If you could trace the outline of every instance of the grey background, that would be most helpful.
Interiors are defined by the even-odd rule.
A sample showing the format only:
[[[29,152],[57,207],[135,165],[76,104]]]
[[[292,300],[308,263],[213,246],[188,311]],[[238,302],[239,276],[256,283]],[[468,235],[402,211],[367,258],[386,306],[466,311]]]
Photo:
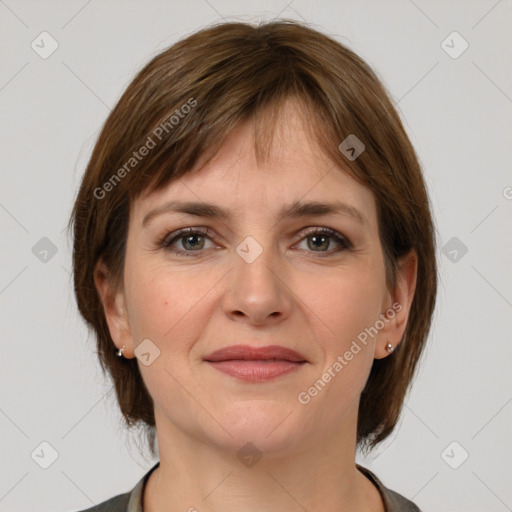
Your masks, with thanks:
[[[308,21],[349,46],[369,62],[392,93],[424,167],[437,223],[441,282],[434,324],[423,364],[406,403],[399,428],[370,458],[358,460],[377,473],[387,486],[414,500],[424,511],[512,511],[511,463],[512,384],[511,370],[512,246],[510,235],[512,185],[510,144],[512,104],[512,0],[446,1],[275,1],[191,0],[182,3],[158,1],[28,1],[0,0],[0,52],[1,158],[0,215],[2,242],[0,273],[1,347],[0,427],[1,431],[0,511],[70,511],[85,508],[131,488],[155,461],[142,457],[137,447],[137,437],[123,432],[112,386],[102,378],[93,343],[77,313],[70,276],[70,243],[64,230],[83,170],[104,120],[133,76],[155,54],[191,32],[222,19],[252,21],[282,17]],[[51,40],[40,43],[43,30],[58,42],[58,49],[45,60],[31,48],[32,41],[49,50]],[[470,46],[458,58],[448,55],[464,48],[453,32],[457,31]],[[52,448],[59,456],[46,470],[40,466],[51,462]]]

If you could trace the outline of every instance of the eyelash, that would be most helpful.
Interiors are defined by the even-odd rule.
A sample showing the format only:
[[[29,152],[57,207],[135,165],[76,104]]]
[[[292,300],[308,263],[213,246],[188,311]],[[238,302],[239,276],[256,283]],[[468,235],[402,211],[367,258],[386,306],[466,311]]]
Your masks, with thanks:
[[[166,235],[158,241],[158,247],[166,250],[178,255],[196,257],[201,255],[202,250],[192,251],[179,250],[171,247],[173,243],[188,236],[199,235],[212,239],[212,233],[208,228],[194,227],[192,228],[186,228]],[[312,228],[306,232],[299,242],[313,235],[323,235],[332,238],[342,246],[339,249],[322,253],[322,251],[309,251],[316,254],[313,256],[323,258],[334,254],[343,250],[352,250],[352,244],[348,239],[336,231],[329,228],[321,227],[323,228]],[[198,254],[193,254],[195,252]]]

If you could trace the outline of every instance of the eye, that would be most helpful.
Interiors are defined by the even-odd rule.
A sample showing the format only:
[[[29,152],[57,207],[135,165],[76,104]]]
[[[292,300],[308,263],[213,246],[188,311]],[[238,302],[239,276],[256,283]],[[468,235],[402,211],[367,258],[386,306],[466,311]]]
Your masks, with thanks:
[[[206,244],[203,239],[207,238],[210,239],[211,233],[207,228],[186,228],[167,235],[159,242],[159,246],[176,254],[188,256],[196,256],[192,252],[200,253]],[[175,242],[179,242],[182,248],[180,249],[174,247]]]
[[[311,228],[311,230],[307,232],[305,236],[301,241],[301,243],[306,242],[307,248],[313,252],[322,254],[314,257],[325,257],[344,250],[349,250],[353,247],[348,239],[336,231],[329,228]],[[338,249],[327,251],[321,250],[324,248],[328,248],[332,243],[332,239],[339,245]]]

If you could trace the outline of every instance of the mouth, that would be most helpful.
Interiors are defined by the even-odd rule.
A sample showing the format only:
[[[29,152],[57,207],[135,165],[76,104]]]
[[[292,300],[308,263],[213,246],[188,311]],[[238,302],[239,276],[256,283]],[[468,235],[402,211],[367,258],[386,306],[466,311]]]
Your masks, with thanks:
[[[237,345],[215,351],[203,359],[217,370],[243,381],[262,382],[286,375],[298,370],[308,361],[302,356],[296,352],[285,347],[275,345],[263,347],[253,347],[246,345]]]

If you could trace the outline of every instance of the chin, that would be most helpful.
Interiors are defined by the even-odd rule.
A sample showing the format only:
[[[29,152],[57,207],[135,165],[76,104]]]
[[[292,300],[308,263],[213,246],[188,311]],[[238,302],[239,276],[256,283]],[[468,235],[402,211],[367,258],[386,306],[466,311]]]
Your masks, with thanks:
[[[297,425],[297,411],[293,409],[292,405],[287,406],[280,402],[268,400],[249,400],[249,401],[232,404],[230,410],[219,416],[215,415],[231,436],[224,432],[222,440],[218,440],[226,449],[237,453],[243,447],[250,443],[267,458],[282,456],[292,452],[303,443],[305,432],[304,425]],[[297,433],[301,433],[300,440]]]

